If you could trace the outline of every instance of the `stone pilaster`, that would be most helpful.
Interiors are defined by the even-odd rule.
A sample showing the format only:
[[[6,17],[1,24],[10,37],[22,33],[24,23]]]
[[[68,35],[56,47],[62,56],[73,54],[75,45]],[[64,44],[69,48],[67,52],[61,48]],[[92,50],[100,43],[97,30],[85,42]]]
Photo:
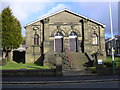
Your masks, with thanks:
[[[90,47],[91,49],[90,44],[90,30],[88,26],[88,21],[87,20],[83,20],[83,22],[84,32],[82,32],[84,35],[84,39],[83,37],[84,41],[84,52],[90,53],[91,51]]]
[[[101,46],[100,44],[101,48],[101,51],[103,55],[102,58],[104,60],[106,60],[106,56],[105,45],[105,39],[104,32],[104,28],[100,27],[100,38]]]

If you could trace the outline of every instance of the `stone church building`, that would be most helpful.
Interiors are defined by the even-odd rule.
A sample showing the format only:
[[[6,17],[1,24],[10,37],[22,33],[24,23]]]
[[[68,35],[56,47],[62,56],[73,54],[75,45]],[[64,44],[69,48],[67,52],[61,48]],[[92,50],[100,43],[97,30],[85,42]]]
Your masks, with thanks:
[[[30,23],[25,26],[26,32],[26,57],[25,62],[28,63],[41,63],[41,65],[46,65],[51,68],[55,68],[53,67],[57,65],[62,65],[63,68],[67,68],[71,67],[78,68],[82,68],[85,64],[86,63],[91,61],[95,61],[95,55],[97,55],[97,59],[101,59],[104,60],[106,59],[105,46],[104,31],[105,25],[102,24],[93,20],[78,14],[72,11],[67,9],[63,9],[63,10],[51,14],[47,16],[45,16],[35,21]]]

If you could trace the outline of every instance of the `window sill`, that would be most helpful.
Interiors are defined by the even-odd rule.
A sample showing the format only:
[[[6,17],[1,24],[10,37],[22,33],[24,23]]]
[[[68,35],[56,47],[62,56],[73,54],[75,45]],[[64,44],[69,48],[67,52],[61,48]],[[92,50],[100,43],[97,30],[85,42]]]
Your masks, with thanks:
[[[32,47],[40,47],[40,45],[32,45]]]
[[[92,44],[92,46],[98,46],[98,44]]]

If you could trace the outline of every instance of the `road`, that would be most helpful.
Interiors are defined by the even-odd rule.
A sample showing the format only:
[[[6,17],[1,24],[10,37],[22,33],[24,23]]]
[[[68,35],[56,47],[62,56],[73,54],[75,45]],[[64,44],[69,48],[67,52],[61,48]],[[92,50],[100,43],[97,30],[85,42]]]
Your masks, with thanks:
[[[119,86],[119,80],[117,75],[115,76],[79,76],[69,77],[71,76],[67,77],[3,77],[2,80],[3,81],[2,84],[3,84],[2,87],[5,88],[118,88]]]
[[[3,84],[3,86],[1,87],[6,88],[118,88],[118,82],[116,81],[112,81],[110,82],[96,82],[98,83],[94,82],[92,82],[86,83],[88,82],[84,83],[54,83],[50,84],[52,83],[48,84]]]

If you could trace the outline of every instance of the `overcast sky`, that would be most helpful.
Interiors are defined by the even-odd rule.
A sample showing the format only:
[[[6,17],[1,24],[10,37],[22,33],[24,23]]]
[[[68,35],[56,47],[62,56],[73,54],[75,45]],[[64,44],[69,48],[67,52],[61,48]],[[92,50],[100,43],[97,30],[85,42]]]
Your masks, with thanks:
[[[0,13],[5,7],[9,6],[12,10],[13,14],[17,17],[20,22],[22,26],[22,35],[24,36],[26,35],[25,32],[24,26],[29,23],[36,20],[37,19],[44,15],[52,13],[65,8],[72,10],[72,11],[84,16],[85,16],[103,24],[106,25],[105,32],[105,38],[111,37],[110,27],[110,23],[109,8],[109,4],[106,0],[106,2],[93,2],[95,1],[89,2],[77,2],[74,0],[66,2],[67,1],[62,2],[58,2],[52,1],[51,3],[51,0],[47,0],[47,2],[41,2],[37,0],[30,0],[26,1],[22,0],[5,0],[0,4],[2,4],[0,8]],[[111,2],[110,5],[111,3],[112,12],[113,28],[114,35],[117,35],[118,33],[118,2]],[[58,1],[60,0],[55,0]]]

